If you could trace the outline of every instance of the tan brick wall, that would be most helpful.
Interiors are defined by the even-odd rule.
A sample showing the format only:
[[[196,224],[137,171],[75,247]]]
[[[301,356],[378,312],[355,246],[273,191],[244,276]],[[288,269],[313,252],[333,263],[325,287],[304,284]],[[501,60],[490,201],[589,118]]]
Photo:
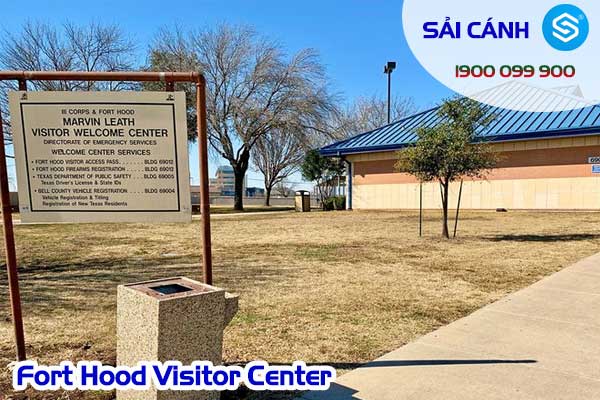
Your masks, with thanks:
[[[466,180],[463,189],[462,207],[469,209],[494,209],[498,208],[517,209],[600,209],[600,175],[594,175],[587,157],[600,156],[600,143],[597,136],[582,138],[547,140],[507,143],[494,145],[494,149],[500,153],[501,160],[497,168],[489,174],[486,180]],[[394,165],[396,156],[394,152],[363,154],[349,157],[354,166],[353,209],[413,209],[419,207],[419,184],[414,177],[394,172]],[[424,208],[440,208],[439,185],[432,183],[424,184]],[[458,182],[452,188],[451,204],[455,204],[458,191]]]

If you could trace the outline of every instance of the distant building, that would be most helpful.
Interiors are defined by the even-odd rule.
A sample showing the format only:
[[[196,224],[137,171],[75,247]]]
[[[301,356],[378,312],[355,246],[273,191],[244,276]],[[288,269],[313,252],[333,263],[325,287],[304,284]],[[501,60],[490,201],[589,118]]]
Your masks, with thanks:
[[[231,166],[219,166],[215,174],[215,178],[211,179],[209,183],[210,187],[209,190],[211,195],[222,196],[234,196],[235,192],[235,177],[233,169]],[[245,194],[247,185],[247,179],[248,178],[244,177],[243,187],[243,191]]]
[[[253,187],[248,187],[247,189],[246,187],[245,193],[246,197],[264,197],[265,195],[265,189],[261,188]]]
[[[210,178],[209,181],[209,192],[211,196],[220,196],[221,194],[221,189],[218,184],[216,178]]]

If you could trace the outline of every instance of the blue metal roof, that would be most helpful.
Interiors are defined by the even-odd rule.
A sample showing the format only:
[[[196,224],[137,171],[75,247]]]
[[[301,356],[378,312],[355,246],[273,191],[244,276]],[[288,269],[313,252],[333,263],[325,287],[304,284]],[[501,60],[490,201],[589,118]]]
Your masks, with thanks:
[[[535,101],[543,95],[546,102],[561,102],[566,109],[575,106],[580,108],[561,111],[543,112],[535,112],[517,111],[498,107],[484,106],[489,114],[493,114],[495,118],[489,127],[476,133],[481,139],[496,142],[537,139],[596,134],[600,133],[600,106],[593,105],[582,98],[571,94],[564,88],[557,90],[548,90],[536,88],[515,82],[510,82],[514,94],[515,85],[519,85],[517,95],[520,101]],[[319,152],[325,156],[340,156],[351,154],[397,150],[417,141],[416,129],[423,127],[433,127],[441,121],[438,112],[439,106],[400,120],[382,127],[332,144],[322,148]],[[496,88],[495,96],[502,89],[504,85]]]

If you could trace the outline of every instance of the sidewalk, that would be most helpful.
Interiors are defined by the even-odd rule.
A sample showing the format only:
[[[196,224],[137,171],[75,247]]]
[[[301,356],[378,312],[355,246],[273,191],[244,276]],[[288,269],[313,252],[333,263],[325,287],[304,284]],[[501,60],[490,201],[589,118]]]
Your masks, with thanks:
[[[460,400],[501,399],[587,400],[600,399],[600,253],[573,265],[520,291],[398,349],[339,378],[335,386],[328,391],[307,393],[301,398],[313,400],[348,400],[352,399],[373,400],[426,399]]]

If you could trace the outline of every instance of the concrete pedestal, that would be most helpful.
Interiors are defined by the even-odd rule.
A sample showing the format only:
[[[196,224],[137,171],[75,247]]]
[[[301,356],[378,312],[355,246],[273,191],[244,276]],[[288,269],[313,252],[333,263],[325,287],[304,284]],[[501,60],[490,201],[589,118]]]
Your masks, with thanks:
[[[117,365],[135,366],[139,361],[158,361],[163,362],[176,360],[187,366],[194,361],[210,361],[216,365],[222,364],[222,353],[223,331],[238,310],[238,298],[220,289],[185,278],[173,278],[118,286],[117,326]],[[219,392],[201,391],[160,391],[153,388],[146,391],[118,391],[117,400],[196,400],[219,399]]]

